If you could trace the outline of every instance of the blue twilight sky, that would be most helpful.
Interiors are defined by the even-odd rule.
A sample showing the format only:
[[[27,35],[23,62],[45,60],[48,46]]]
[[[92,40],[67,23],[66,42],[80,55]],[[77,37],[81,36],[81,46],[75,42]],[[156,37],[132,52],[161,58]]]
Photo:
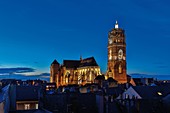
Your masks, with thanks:
[[[116,20],[118,20],[119,26],[124,29],[126,33],[127,53],[127,66],[128,74],[132,74],[161,75],[170,75],[170,46],[170,11],[170,1],[166,0],[112,0],[1,0],[0,3],[0,73],[1,77],[0,78],[13,76],[14,77],[18,75],[26,77],[34,77],[33,75],[44,78],[48,78],[49,68],[52,61],[56,58],[60,64],[63,59],[79,59],[81,54],[84,58],[94,56],[101,69],[104,74],[107,68],[107,49],[108,33],[114,26]]]

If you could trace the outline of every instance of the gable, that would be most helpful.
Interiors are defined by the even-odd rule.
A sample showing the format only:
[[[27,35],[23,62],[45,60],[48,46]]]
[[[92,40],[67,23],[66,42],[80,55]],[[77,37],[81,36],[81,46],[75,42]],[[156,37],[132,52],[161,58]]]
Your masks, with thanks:
[[[137,93],[139,92],[137,92],[132,88],[134,87],[132,87],[128,88],[125,92],[122,92],[124,93],[117,98],[118,99],[129,99],[127,98],[131,99],[135,98],[138,99],[142,99],[142,97]]]

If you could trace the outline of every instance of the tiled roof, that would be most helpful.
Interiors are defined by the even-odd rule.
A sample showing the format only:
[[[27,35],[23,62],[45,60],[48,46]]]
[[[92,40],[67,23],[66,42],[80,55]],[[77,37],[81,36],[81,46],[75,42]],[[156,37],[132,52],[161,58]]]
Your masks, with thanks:
[[[144,99],[155,99],[164,97],[170,93],[170,87],[166,86],[134,86],[133,89]]]
[[[115,83],[119,82],[117,81],[111,77],[110,77],[106,80],[109,82],[117,82]]]
[[[169,94],[161,100],[163,100],[163,104],[164,103],[169,106],[170,109],[170,94]]]
[[[94,79],[97,80],[105,80],[105,76],[103,75],[99,75]]]
[[[94,57],[90,57],[82,60],[64,60],[63,62],[63,66],[65,66],[67,68],[76,68],[90,66],[98,66],[98,65],[95,60]]]
[[[4,101],[6,98],[8,93],[9,87],[9,85],[5,86],[4,88],[0,89],[0,103]]]
[[[98,66],[98,65],[95,60],[94,57],[91,57],[84,59],[80,62],[80,66],[79,67],[93,66]]]
[[[65,66],[67,68],[77,68],[79,66],[80,62],[79,60],[64,60],[63,62],[63,66]]]
[[[120,96],[118,95],[123,93],[123,89],[120,87],[113,87],[111,88],[107,88],[106,90],[106,94],[109,95]]]
[[[40,87],[38,86],[17,86],[16,89],[16,100],[19,101],[38,101],[38,91]]]

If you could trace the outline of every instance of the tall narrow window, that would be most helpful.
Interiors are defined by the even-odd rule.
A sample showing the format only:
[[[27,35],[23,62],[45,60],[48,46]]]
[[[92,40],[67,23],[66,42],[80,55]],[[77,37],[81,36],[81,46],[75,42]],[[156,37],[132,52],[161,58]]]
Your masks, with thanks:
[[[119,66],[119,73],[122,73],[122,67],[120,63]]]
[[[112,52],[113,51],[109,50],[109,60],[112,60]]]
[[[36,109],[38,109],[38,104],[35,104]]]
[[[24,106],[25,110],[29,110],[30,108],[30,104],[24,104]]]

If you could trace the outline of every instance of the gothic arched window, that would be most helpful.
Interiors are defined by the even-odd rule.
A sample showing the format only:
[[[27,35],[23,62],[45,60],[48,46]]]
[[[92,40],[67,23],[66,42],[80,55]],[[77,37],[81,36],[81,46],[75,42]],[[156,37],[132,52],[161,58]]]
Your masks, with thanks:
[[[122,67],[120,63],[118,69],[120,74],[121,72],[122,74]]]
[[[69,81],[70,73],[68,71],[65,76],[65,82],[68,83],[69,83]]]

